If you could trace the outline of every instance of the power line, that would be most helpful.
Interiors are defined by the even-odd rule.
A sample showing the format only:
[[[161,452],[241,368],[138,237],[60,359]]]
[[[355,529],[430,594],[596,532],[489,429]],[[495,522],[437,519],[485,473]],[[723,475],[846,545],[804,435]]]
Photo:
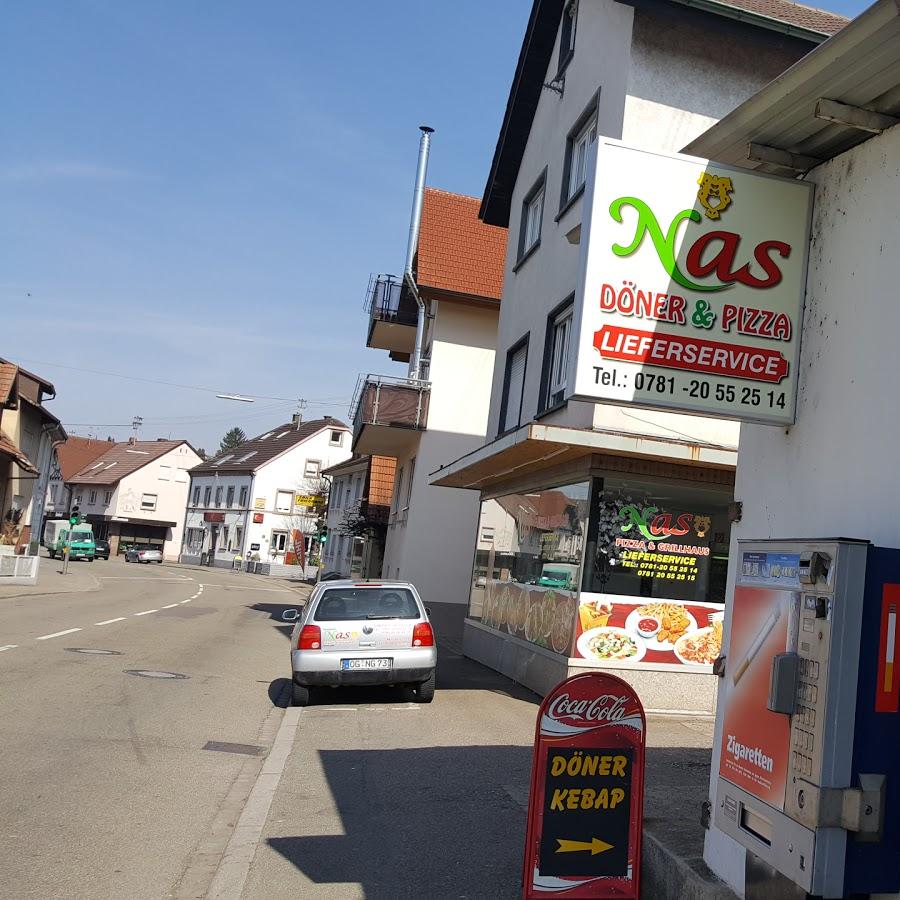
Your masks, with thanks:
[[[21,358],[23,362],[84,373],[124,379],[133,381],[185,389],[214,394],[227,392],[220,387],[216,388],[180,383],[148,378],[101,370],[73,366],[52,362],[27,358]],[[264,395],[258,395],[242,391],[244,396],[262,400],[272,400],[293,403],[299,401],[297,397],[288,398]],[[309,404],[324,405],[340,401],[320,400],[309,400]]]

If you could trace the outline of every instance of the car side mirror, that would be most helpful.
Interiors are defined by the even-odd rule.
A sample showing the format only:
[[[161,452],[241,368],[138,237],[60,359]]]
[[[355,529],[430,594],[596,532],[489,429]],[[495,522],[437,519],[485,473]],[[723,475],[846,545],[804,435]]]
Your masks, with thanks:
[[[295,609],[288,609],[283,611],[281,617],[283,621],[288,622],[294,622],[299,618],[300,614],[299,610]]]

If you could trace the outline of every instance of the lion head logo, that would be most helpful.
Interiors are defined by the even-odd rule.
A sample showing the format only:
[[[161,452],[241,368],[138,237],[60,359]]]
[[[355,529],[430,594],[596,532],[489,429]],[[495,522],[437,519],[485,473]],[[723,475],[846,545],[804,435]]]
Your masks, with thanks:
[[[734,190],[733,184],[730,177],[713,175],[703,172],[697,182],[700,186],[698,193],[698,199],[705,210],[705,214],[709,219],[718,220],[723,212],[732,202],[731,194]]]
[[[708,516],[695,516],[693,525],[699,539],[705,538],[711,527],[711,518]]]

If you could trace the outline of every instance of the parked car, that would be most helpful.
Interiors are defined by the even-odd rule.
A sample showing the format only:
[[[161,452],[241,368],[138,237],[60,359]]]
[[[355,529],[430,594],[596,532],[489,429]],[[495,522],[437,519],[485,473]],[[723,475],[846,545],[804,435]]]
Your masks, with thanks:
[[[110,546],[107,540],[97,539],[99,540],[95,540],[95,558],[100,558],[108,560],[110,556]]]
[[[428,614],[414,586],[405,582],[344,581],[319,582],[302,610],[288,609],[282,615],[283,620],[295,622],[291,637],[292,701],[295,706],[306,706],[310,699],[310,688],[322,686],[369,685],[407,685],[414,689],[418,702],[429,703],[434,697],[437,654],[434,632]]]
[[[319,581],[326,581],[345,580],[345,576],[341,573],[337,571],[333,570],[329,570],[324,573],[319,579]]]
[[[163,560],[162,551],[158,548],[146,546],[132,546],[125,551],[125,561],[130,562],[147,563],[154,562],[161,564]]]

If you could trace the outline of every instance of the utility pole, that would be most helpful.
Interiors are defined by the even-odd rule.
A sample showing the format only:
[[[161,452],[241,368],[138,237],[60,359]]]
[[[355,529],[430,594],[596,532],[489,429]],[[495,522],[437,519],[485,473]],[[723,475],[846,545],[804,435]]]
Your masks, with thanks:
[[[133,417],[132,425],[133,435],[136,441],[139,430],[143,423],[143,418],[137,415]]]

